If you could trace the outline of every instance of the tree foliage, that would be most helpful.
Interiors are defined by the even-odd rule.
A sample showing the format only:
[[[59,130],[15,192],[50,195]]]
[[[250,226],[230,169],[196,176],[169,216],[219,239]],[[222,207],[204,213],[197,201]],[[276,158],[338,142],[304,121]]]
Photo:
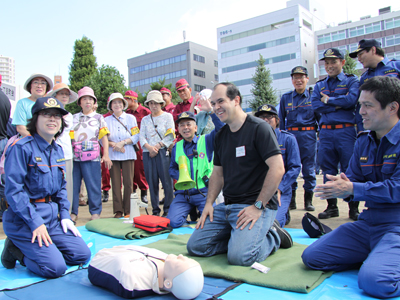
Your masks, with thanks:
[[[253,82],[253,86],[250,92],[254,95],[254,99],[249,102],[250,108],[254,111],[256,111],[258,107],[262,105],[267,103],[273,105],[277,105],[277,98],[275,89],[272,86],[272,80],[271,75],[269,69],[265,67],[265,60],[260,53],[260,57],[257,61],[258,64],[256,68],[256,71],[252,78]]]
[[[85,36],[80,40],[75,41],[73,58],[69,69],[69,79],[70,87],[73,91],[77,92],[83,87],[85,82],[90,76],[96,72],[97,65],[96,58],[94,55],[94,49],[93,42],[89,39]]]
[[[360,73],[356,66],[357,64],[356,60],[351,58],[349,55],[349,51],[346,51],[345,58],[345,64],[343,67],[343,72],[347,74],[353,74],[357,76],[358,78],[360,75]]]
[[[176,87],[172,87],[172,83],[168,84],[165,84],[165,78],[163,79],[159,79],[159,81],[158,82],[154,82],[150,84],[150,89],[142,95],[136,89],[136,91],[138,94],[138,103],[139,101],[142,105],[146,99],[148,93],[152,90],[158,90],[160,91],[162,87],[164,87],[170,90],[172,95],[172,101],[175,105],[176,104],[181,101],[181,99],[178,94],[175,88]]]

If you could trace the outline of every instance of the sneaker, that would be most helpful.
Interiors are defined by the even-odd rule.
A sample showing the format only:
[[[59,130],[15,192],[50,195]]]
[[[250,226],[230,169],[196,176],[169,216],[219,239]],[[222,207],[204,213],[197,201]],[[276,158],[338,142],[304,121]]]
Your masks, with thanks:
[[[104,190],[102,194],[102,202],[108,202],[109,198],[109,191]]]
[[[284,248],[285,249],[289,248],[293,246],[293,241],[290,235],[285,229],[281,228],[281,227],[278,221],[275,219],[273,224],[271,228],[277,232],[279,236],[281,241],[280,246],[280,248]]]
[[[19,248],[17,248],[9,238],[6,238],[4,245],[3,251],[1,257],[1,261],[3,266],[7,269],[11,269],[15,268],[16,263],[17,259],[19,261],[21,265],[26,266],[23,262],[24,255],[23,254]]]

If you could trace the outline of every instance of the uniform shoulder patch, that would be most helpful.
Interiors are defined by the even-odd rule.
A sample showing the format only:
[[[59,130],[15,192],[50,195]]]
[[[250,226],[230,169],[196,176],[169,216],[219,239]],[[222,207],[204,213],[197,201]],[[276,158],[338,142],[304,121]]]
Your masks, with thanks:
[[[358,133],[357,136],[358,139],[360,136],[366,135],[370,132],[368,129],[367,131],[363,131]]]
[[[324,78],[319,80],[316,82],[316,83],[324,81],[327,77]]]
[[[356,75],[352,74],[346,74],[346,73],[344,74],[348,77],[356,77]]]
[[[33,137],[29,135],[29,136],[24,137],[16,140],[15,141],[11,146],[15,145],[16,144],[22,145],[32,141],[33,139]]]

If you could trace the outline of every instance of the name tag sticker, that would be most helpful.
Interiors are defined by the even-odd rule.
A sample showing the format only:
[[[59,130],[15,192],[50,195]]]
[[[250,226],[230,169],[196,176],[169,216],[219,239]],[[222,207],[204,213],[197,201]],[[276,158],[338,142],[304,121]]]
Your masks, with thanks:
[[[242,147],[237,147],[236,150],[236,157],[244,157],[245,155],[245,146],[240,146]]]

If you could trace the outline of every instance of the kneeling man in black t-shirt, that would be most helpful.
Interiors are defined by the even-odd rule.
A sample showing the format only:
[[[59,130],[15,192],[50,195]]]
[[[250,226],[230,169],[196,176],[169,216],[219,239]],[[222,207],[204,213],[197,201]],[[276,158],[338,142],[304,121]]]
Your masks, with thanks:
[[[188,242],[187,249],[190,255],[209,256],[227,252],[229,264],[247,266],[264,260],[281,246],[289,247],[293,244],[289,234],[279,227],[279,222],[274,222],[279,204],[276,193],[280,182],[285,171],[280,149],[274,132],[267,122],[247,114],[241,108],[241,95],[236,86],[230,83],[219,83],[214,88],[211,98],[211,103],[217,116],[226,124],[217,134],[215,138],[214,168],[209,181],[209,188],[205,207],[194,232]],[[222,188],[225,202],[213,207],[214,202]]]

